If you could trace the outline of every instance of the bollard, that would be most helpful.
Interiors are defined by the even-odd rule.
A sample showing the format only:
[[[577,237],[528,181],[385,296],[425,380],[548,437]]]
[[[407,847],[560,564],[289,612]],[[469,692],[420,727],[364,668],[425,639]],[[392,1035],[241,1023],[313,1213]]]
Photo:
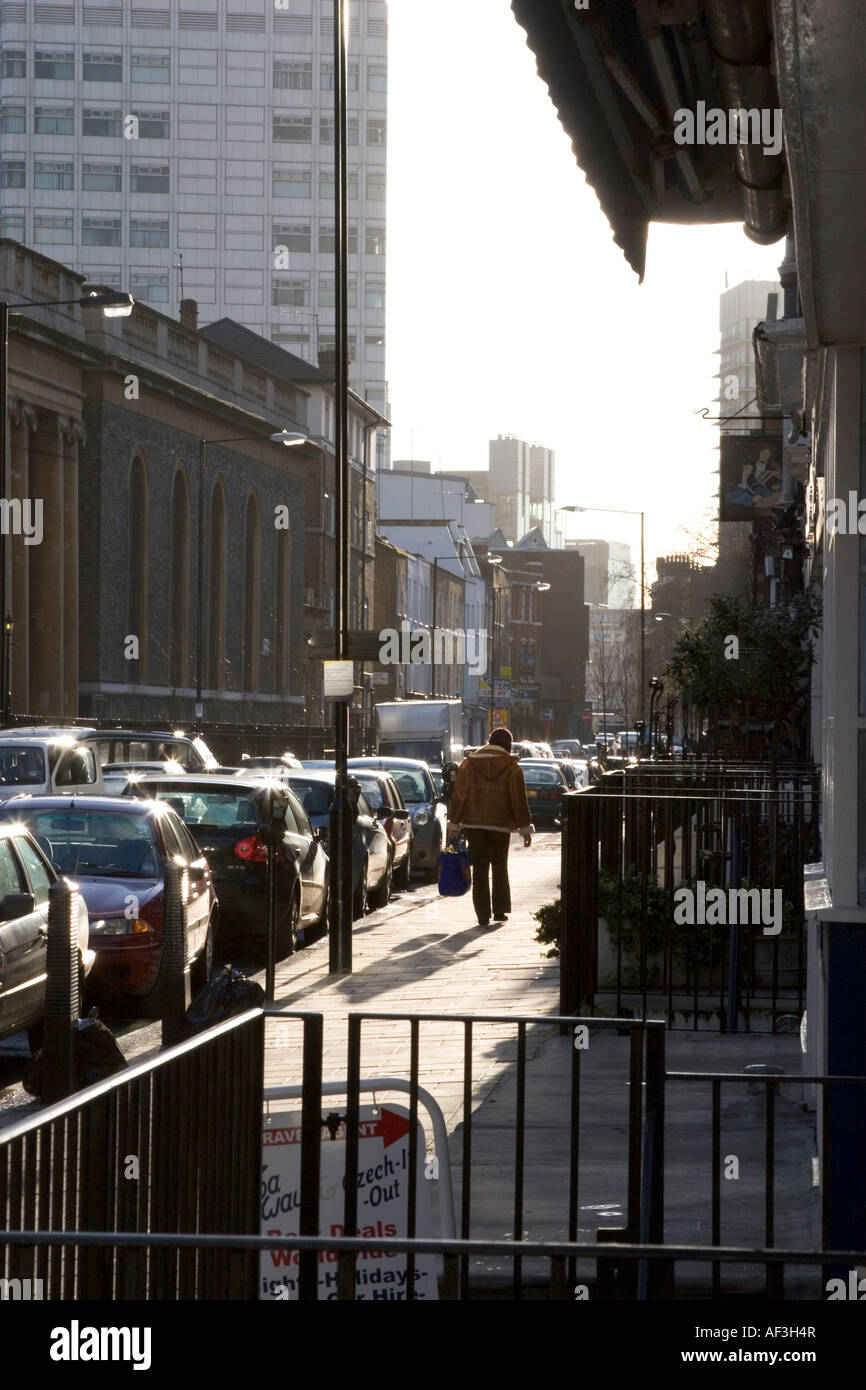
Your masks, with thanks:
[[[44,1015],[41,1100],[47,1104],[65,1099],[76,1089],[77,1077],[74,1054],[75,1026],[80,1011],[77,913],[73,913],[74,895],[66,880],[62,878],[50,886],[47,934],[45,1001]]]
[[[188,931],[187,904],[184,880],[185,872],[179,864],[172,861],[165,864],[164,883],[164,917],[162,954],[157,985],[162,1009],[162,1047],[172,1046],[183,1039],[186,1013],[190,1003],[190,977],[188,967]]]

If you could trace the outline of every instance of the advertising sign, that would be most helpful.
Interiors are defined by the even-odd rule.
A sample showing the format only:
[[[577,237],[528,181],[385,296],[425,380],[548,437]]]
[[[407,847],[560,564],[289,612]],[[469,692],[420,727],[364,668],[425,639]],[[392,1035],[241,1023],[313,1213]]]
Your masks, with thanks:
[[[409,1142],[409,1112],[404,1106],[390,1104],[361,1106],[358,1169],[358,1235],[369,1238],[407,1237]],[[294,1235],[298,1233],[301,1172],[301,1111],[271,1112],[264,1118],[260,1218],[261,1235]],[[322,1126],[319,1233],[338,1237],[344,1234],[345,1126],[341,1123],[332,1133]],[[406,1255],[373,1250],[360,1254],[356,1266],[356,1299],[363,1301],[406,1301]],[[261,1301],[298,1299],[298,1251],[266,1250],[260,1258]],[[417,1126],[416,1236],[432,1235],[429,1186],[425,1179],[426,1157],[423,1127]],[[438,1290],[434,1256],[418,1255],[415,1262],[414,1297],[419,1300],[437,1300]],[[319,1300],[337,1299],[337,1253],[323,1250],[319,1254]]]
[[[511,686],[511,680],[504,678],[493,678],[493,697],[495,705],[500,706],[505,706],[510,704],[512,691]]]
[[[761,512],[780,504],[783,484],[782,459],[782,440],[777,435],[723,435],[721,442],[720,473],[720,521],[751,521]]]

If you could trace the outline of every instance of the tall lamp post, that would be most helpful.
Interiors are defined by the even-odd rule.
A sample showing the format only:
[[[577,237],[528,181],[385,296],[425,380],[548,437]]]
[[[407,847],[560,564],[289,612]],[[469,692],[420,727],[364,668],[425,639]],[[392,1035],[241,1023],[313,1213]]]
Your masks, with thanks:
[[[207,446],[254,441],[256,437],[249,434],[224,438],[199,440],[198,476],[197,585],[196,654],[195,732],[200,735],[203,713],[202,690],[204,581],[203,565],[204,545],[204,482]],[[269,441],[291,447],[308,442],[308,435],[285,429],[269,435]]]
[[[640,635],[641,639],[640,654],[640,716],[643,721],[645,706],[646,672],[646,620],[645,597],[646,586],[645,581],[645,511],[569,505],[557,509],[561,511],[576,512],[596,512],[640,517]]]
[[[55,301],[18,300],[12,305],[6,300],[0,301],[0,485],[3,497],[9,497],[8,403],[9,318],[27,308],[51,308],[81,306],[101,309],[106,317],[128,317],[132,312],[135,300],[125,291],[96,291],[73,298]],[[3,693],[4,715],[9,706],[10,664],[5,637],[0,652],[0,687]],[[0,550],[0,613],[5,613],[7,605],[7,584],[6,579],[7,557],[6,534],[3,532]],[[8,714],[4,721],[8,724]]]
[[[4,657],[4,670],[8,679],[11,670],[11,647],[14,628],[14,621],[11,614],[7,613],[4,622],[3,635]],[[8,727],[12,719],[12,702],[11,689],[7,686],[4,690],[4,707],[3,718],[4,726]]]

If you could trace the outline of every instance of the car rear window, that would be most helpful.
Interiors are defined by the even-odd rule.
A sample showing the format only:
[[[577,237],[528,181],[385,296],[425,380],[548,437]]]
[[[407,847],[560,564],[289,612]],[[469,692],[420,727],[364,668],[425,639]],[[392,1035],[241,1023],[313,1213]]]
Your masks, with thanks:
[[[356,777],[361,786],[363,793],[372,809],[376,810],[387,804],[387,797],[381,783],[375,778],[363,774],[358,769],[351,774]]]
[[[291,788],[309,817],[328,815],[332,796],[332,789],[329,784],[312,780],[307,781],[293,776],[289,779]]]
[[[64,874],[115,877],[152,877],[161,872],[161,860],[157,850],[151,818],[145,815],[125,815],[112,811],[68,809],[61,810],[27,809],[14,804],[15,817],[26,825],[59,872]]]
[[[561,785],[562,779],[558,770],[538,767],[525,767],[523,770],[526,783],[536,785]]]
[[[433,797],[433,789],[429,777],[419,770],[391,768],[390,773],[400,790],[407,805],[431,801]]]
[[[155,798],[170,805],[188,826],[226,827],[238,825],[248,826],[257,824],[258,814],[255,799],[245,790],[232,791],[228,790],[210,791],[199,788],[157,787],[154,792]]]

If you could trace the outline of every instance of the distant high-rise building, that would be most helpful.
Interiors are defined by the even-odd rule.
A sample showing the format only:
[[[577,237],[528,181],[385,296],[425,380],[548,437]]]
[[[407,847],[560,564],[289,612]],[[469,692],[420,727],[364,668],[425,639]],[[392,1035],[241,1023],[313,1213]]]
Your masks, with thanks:
[[[566,541],[566,549],[576,549],[585,559],[585,600],[588,604],[630,609],[634,603],[636,580],[631,557],[631,546],[627,543],[598,539],[577,539]]]
[[[777,281],[749,281],[741,283],[723,292],[720,298],[719,399],[719,416],[725,416],[757,414],[755,408],[748,409],[756,394],[755,362],[752,341],[753,330],[760,321],[783,314],[783,290]],[[755,425],[754,421],[744,420],[742,427],[725,425],[724,433],[748,433]]]
[[[198,301],[202,323],[229,316],[312,363],[334,346],[334,265],[333,0],[180,0],[147,0],[146,7],[117,4],[72,5],[4,4],[0,104],[0,234],[41,250],[98,283],[130,290],[134,297],[175,315],[184,296]],[[385,350],[387,11],[385,0],[351,0],[349,94],[350,337],[353,388],[386,414]]]

